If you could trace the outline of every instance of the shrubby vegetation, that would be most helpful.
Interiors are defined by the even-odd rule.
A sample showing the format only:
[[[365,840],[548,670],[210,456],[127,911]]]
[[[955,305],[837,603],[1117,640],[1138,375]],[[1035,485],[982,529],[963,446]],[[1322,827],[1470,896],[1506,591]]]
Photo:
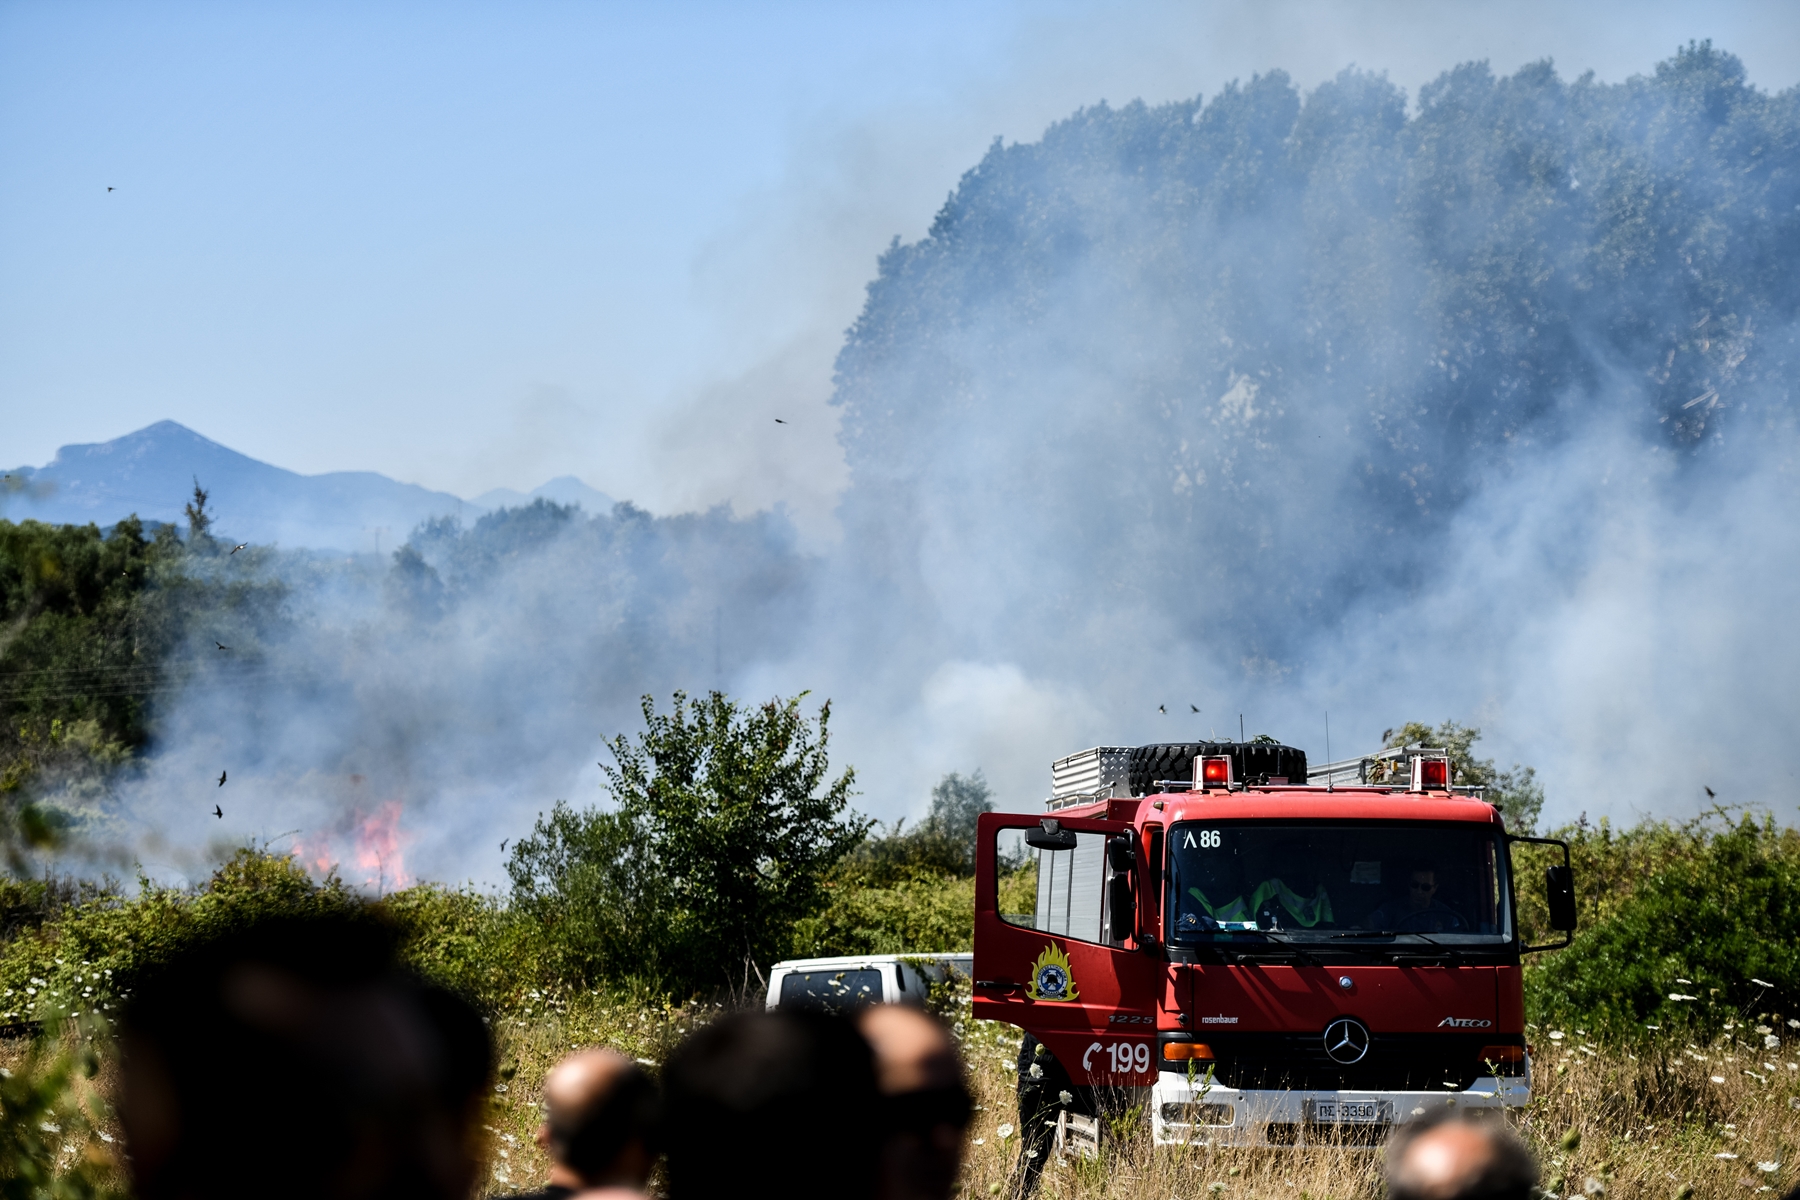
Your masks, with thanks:
[[[1734,1021],[1800,1018],[1800,833],[1765,816],[1721,810],[1685,823],[1647,821],[1620,832],[1604,821],[1596,827],[1582,823],[1558,833],[1570,841],[1583,925],[1570,948],[1542,956],[1528,975],[1527,1007],[1540,1020],[1579,1024],[1615,1037],[1642,1039],[1651,1031],[1715,1030]],[[1535,939],[1548,940],[1538,883],[1530,877],[1520,880],[1521,901],[1531,901],[1523,916]]]

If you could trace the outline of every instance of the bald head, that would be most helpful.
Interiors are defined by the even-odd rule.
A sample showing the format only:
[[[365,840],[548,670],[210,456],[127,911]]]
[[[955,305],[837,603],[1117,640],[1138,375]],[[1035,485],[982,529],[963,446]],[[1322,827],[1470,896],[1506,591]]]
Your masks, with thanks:
[[[549,1072],[542,1087],[547,1114],[536,1139],[554,1162],[550,1182],[572,1187],[620,1186],[641,1187],[647,1178],[652,1155],[648,1145],[655,1098],[651,1080],[632,1059],[609,1049],[592,1049],[568,1056]]]
[[[608,1095],[617,1081],[629,1071],[637,1070],[634,1062],[616,1051],[602,1048],[583,1051],[564,1058],[546,1075],[543,1092],[552,1125],[580,1121],[589,1109]]]
[[[1390,1145],[1388,1163],[1389,1197],[1393,1200],[1526,1200],[1538,1181],[1538,1168],[1527,1150],[1510,1131],[1496,1121],[1478,1121],[1455,1110],[1444,1110],[1403,1128]]]
[[[857,1026],[874,1051],[880,1091],[887,1096],[961,1085],[961,1070],[955,1044],[941,1023],[917,1009],[900,1005],[881,1005],[864,1010],[859,1016]]]

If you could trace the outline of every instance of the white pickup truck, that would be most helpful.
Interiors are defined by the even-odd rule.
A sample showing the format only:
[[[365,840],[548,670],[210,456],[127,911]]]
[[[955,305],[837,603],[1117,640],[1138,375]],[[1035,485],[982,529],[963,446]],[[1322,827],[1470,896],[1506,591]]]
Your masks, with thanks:
[[[769,974],[766,1009],[805,1009],[844,1012],[882,1003],[924,1005],[931,987],[949,982],[953,975],[969,978],[972,968],[972,953],[932,953],[848,956],[789,960],[776,963]]]

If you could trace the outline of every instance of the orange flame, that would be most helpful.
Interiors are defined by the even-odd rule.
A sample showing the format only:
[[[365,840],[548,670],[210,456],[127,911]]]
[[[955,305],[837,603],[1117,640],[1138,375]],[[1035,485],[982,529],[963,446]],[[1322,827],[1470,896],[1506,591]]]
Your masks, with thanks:
[[[353,845],[349,858],[360,878],[350,878],[350,872],[344,872],[347,881],[382,892],[409,887],[414,881],[405,866],[404,853],[413,836],[399,827],[403,808],[398,801],[387,801],[369,816],[354,812],[334,831],[323,831],[297,840],[292,856],[316,876],[325,876],[335,869],[342,870],[345,857],[339,850],[347,832]]]
[[[361,821],[357,831],[355,858],[357,866],[367,874],[362,882],[384,889],[398,889],[408,887],[412,881],[404,866],[404,845],[412,839],[400,830],[399,823],[402,807],[398,802],[390,801],[381,805],[377,812]]]

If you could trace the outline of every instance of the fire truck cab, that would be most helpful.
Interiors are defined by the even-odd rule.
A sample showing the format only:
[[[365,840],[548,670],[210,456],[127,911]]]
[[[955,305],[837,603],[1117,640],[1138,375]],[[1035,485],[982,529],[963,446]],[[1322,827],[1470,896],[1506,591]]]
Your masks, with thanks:
[[[1553,946],[1524,946],[1517,930],[1511,846],[1527,839],[1508,834],[1497,810],[1469,789],[1452,789],[1448,757],[1430,749],[1331,764],[1309,775],[1299,750],[1252,743],[1208,743],[1182,747],[1099,748],[1058,761],[1047,814],[988,813],[979,819],[973,965],[975,1017],[1018,1025],[1027,1035],[1021,1059],[1021,1123],[1028,1140],[1045,1128],[1144,1102],[1158,1144],[1271,1145],[1380,1140],[1389,1126],[1447,1102],[1474,1108],[1523,1105],[1531,1087],[1520,969],[1521,954],[1567,944],[1575,914],[1567,848],[1545,875],[1552,923],[1565,937]]]

